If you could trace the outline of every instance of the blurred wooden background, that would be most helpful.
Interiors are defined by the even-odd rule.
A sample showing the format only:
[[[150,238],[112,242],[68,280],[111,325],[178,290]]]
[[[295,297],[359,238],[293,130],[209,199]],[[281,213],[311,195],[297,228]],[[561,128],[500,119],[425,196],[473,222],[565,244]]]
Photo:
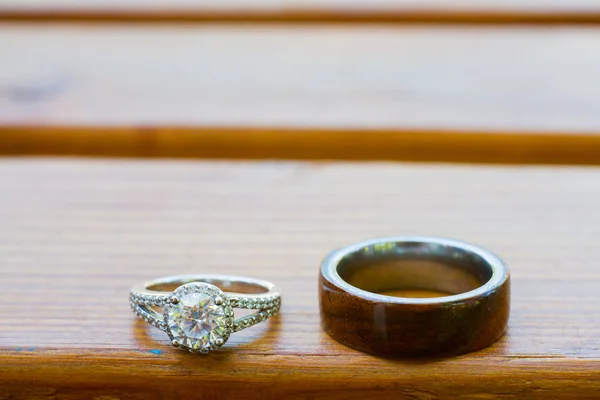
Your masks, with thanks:
[[[95,0],[82,2],[73,0],[1,0],[0,5],[0,19],[49,21],[56,20],[134,21],[159,22],[167,20],[181,22],[258,22],[313,23],[317,22],[342,23],[386,22],[391,23],[435,23],[504,24],[525,23],[548,24],[583,23],[597,24],[600,20],[600,4],[594,0],[419,0],[377,0],[373,1],[355,0],[224,0],[156,0],[145,2],[130,0]]]
[[[68,24],[60,25],[0,24],[0,51],[4,56],[0,78],[0,153],[6,153],[259,158],[347,159],[592,164],[600,163],[600,92],[594,83],[600,70],[600,31],[590,28],[564,27],[484,27],[326,26],[185,25],[148,26]]]
[[[360,398],[453,399],[600,398],[598,238],[600,234],[600,88],[600,3],[590,0],[456,1],[226,1],[0,0],[0,284],[6,303],[0,310],[0,399],[153,398]],[[343,347],[320,332],[315,284],[320,259],[331,249],[373,236],[424,234],[454,237],[483,245],[505,258],[513,274],[513,312],[507,337],[481,352],[445,360],[381,360]],[[285,290],[281,317],[236,335],[223,351],[200,359],[170,348],[164,335],[143,325],[128,310],[127,291],[135,282],[161,275],[197,272],[248,274],[275,281]]]

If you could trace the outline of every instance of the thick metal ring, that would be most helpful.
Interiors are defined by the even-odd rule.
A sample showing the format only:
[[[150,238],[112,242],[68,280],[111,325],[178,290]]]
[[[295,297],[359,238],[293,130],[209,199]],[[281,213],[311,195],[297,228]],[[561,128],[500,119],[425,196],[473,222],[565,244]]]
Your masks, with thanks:
[[[449,356],[474,351],[490,345],[503,335],[508,323],[510,308],[510,280],[508,268],[497,256],[483,249],[460,241],[431,237],[391,237],[362,242],[330,253],[322,262],[319,286],[322,329],[334,339],[350,347],[369,353],[384,356]],[[381,294],[396,289],[431,290],[445,293],[438,297],[428,298],[398,297]]]
[[[130,306],[136,315],[152,325],[166,332],[171,339],[172,346],[184,348],[194,353],[205,354],[222,346],[228,339],[231,334],[265,320],[278,313],[281,302],[281,295],[279,289],[269,282],[253,278],[221,275],[184,275],[157,279],[134,287],[130,293]],[[232,308],[252,309],[258,310],[235,320]],[[156,311],[157,307],[163,307],[163,312]],[[168,291],[174,287],[174,291]]]

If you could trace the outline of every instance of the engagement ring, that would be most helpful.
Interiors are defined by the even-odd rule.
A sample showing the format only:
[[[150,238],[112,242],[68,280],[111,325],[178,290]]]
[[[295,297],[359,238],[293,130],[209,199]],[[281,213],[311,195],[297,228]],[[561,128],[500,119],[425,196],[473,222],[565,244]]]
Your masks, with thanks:
[[[130,305],[136,315],[169,335],[173,346],[186,349],[193,353],[206,354],[224,345],[231,334],[263,321],[279,312],[281,301],[280,291],[267,281],[244,277],[215,275],[187,275],[162,278],[134,287],[130,294]],[[236,319],[234,315],[234,308],[258,310],[257,311]],[[164,308],[161,313],[157,308]]]

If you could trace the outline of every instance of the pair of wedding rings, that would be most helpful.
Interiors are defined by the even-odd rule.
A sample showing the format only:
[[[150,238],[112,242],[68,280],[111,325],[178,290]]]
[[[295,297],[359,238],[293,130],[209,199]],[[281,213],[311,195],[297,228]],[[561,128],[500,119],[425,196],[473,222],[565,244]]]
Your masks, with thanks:
[[[321,264],[319,290],[322,328],[336,340],[355,349],[384,356],[418,356],[451,355],[478,350],[496,341],[506,330],[509,315],[510,281],[508,269],[500,259],[484,249],[458,241],[431,237],[393,237],[362,242],[330,253]],[[223,346],[232,334],[276,315],[281,307],[281,291],[269,282],[253,278],[217,275],[186,275],[162,278],[134,287],[130,294],[130,305],[136,315],[169,335],[172,345],[197,353],[206,354]],[[398,289],[437,292],[437,297],[405,297],[388,295]],[[234,308],[255,310],[237,319],[234,313]]]

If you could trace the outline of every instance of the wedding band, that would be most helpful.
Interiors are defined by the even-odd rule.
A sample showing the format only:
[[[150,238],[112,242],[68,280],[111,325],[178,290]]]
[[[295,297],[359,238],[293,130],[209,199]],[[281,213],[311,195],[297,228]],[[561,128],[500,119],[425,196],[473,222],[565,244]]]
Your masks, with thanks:
[[[322,329],[334,339],[348,346],[365,352],[383,356],[425,356],[454,355],[474,351],[489,345],[502,336],[506,329],[510,310],[510,279],[508,269],[498,257],[484,249],[459,241],[430,237],[392,237],[363,242],[332,252],[322,261],[319,287]],[[384,294],[399,290],[436,291],[438,297],[401,297]]]
[[[281,301],[281,295],[279,290],[269,282],[253,278],[221,275],[186,275],[161,278],[133,287],[130,293],[130,305],[134,313],[145,321],[168,334],[173,346],[186,349],[193,353],[206,354],[223,346],[227,341],[231,334],[263,321],[279,312]],[[235,320],[233,308],[258,310]],[[162,313],[155,309],[160,307],[164,308]],[[167,291],[175,286],[174,291]]]

